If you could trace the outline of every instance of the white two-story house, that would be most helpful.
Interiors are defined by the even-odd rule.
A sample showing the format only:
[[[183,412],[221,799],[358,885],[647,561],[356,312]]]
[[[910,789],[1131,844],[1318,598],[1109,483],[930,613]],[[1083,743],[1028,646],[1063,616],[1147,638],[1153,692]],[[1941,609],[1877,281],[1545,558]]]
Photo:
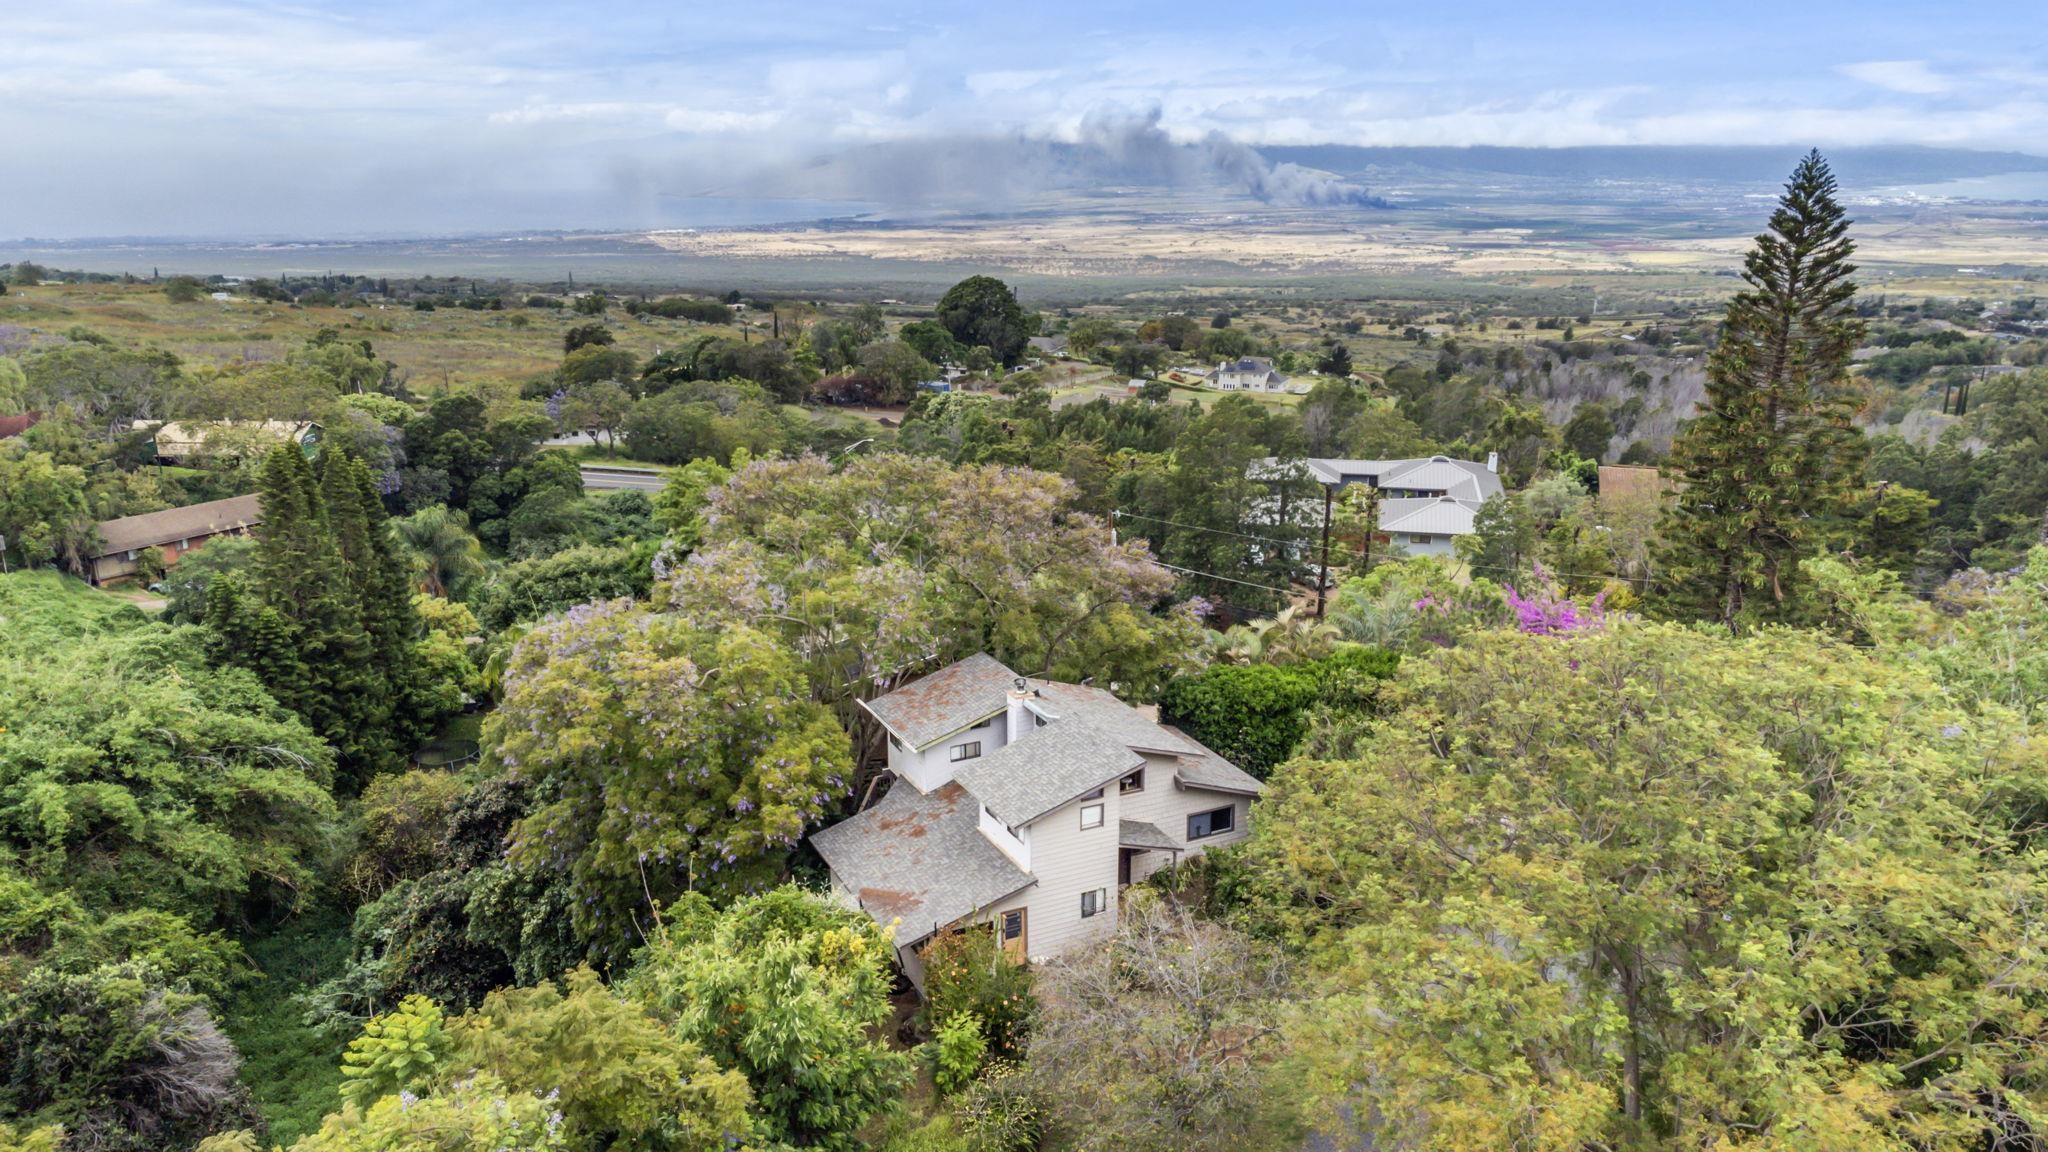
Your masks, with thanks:
[[[958,662],[864,705],[889,734],[890,791],[869,809],[813,835],[812,843],[829,866],[836,890],[884,925],[895,924],[898,958],[910,980],[922,987],[921,947],[936,934],[957,926],[988,924],[1014,955],[1040,960],[1111,934],[1117,922],[1119,890],[1204,849],[1243,838],[1260,783],[1182,732],[1157,722],[1099,688],[1022,677],[985,653]]]

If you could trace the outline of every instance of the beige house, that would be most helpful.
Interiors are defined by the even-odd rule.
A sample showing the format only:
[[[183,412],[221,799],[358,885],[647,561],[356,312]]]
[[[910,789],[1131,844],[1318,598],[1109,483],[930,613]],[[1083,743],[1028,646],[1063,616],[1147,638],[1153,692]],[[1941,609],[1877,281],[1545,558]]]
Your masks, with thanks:
[[[932,936],[957,926],[988,925],[1020,958],[1043,959],[1110,935],[1117,923],[1120,890],[1192,855],[1243,838],[1260,783],[1199,743],[1095,687],[1025,678],[983,653],[959,662],[864,705],[889,734],[890,791],[870,809],[813,835],[812,843],[830,867],[836,892],[886,926],[894,923],[899,961],[912,981],[922,987],[921,948]]]
[[[254,421],[168,422],[159,426],[151,437],[156,458],[164,461],[185,462],[220,456],[238,456],[267,452],[277,444],[297,443],[309,458],[314,455],[320,442],[321,426],[313,421]]]
[[[100,544],[87,561],[89,578],[93,585],[136,573],[144,549],[159,548],[166,568],[175,565],[184,555],[199,548],[216,536],[245,534],[262,521],[259,497],[253,494],[100,522],[97,527]]]

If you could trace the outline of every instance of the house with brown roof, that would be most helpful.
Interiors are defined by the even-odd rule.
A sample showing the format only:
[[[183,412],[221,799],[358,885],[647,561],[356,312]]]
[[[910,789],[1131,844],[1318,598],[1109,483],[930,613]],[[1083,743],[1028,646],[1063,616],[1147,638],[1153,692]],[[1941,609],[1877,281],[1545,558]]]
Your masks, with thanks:
[[[1602,464],[1598,469],[1597,491],[1603,499],[1657,499],[1678,486],[1676,478],[1665,476],[1657,467]]]
[[[993,931],[1016,957],[1040,960],[1108,936],[1117,926],[1122,888],[1215,846],[1236,841],[1247,833],[1251,802],[1263,785],[1198,742],[1098,688],[1020,676],[987,654],[977,654],[863,705],[888,733],[889,790],[873,807],[811,836],[840,896],[894,931],[899,962],[912,982],[922,987],[921,948],[938,934],[961,927]]]
[[[254,494],[99,522],[97,526],[100,544],[88,558],[88,577],[94,585],[136,573],[143,551],[153,547],[161,550],[165,567],[173,566],[186,555],[219,536],[245,534],[262,521],[259,498]]]

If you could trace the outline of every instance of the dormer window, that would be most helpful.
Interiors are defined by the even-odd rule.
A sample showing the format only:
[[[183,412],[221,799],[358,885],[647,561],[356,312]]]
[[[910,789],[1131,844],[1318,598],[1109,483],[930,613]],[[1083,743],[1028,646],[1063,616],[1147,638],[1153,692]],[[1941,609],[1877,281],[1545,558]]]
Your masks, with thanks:
[[[952,746],[949,750],[949,758],[951,762],[956,762],[978,758],[982,755],[982,746],[980,741],[971,741]]]
[[[1144,791],[1144,769],[1140,768],[1122,778],[1119,782],[1119,794],[1125,794],[1137,793]]]

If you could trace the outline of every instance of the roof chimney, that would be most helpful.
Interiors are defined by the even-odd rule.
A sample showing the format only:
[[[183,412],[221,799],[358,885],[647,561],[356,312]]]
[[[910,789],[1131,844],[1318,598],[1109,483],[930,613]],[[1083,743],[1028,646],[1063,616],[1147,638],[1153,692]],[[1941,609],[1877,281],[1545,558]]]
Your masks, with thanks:
[[[1014,681],[1012,690],[1007,694],[1006,743],[1016,741],[1035,726],[1035,718],[1024,702],[1035,694],[1031,689],[1025,677],[1017,676]]]
[[[1498,473],[1498,469],[1499,455],[1497,451],[1489,451],[1486,467],[1489,472]]]

